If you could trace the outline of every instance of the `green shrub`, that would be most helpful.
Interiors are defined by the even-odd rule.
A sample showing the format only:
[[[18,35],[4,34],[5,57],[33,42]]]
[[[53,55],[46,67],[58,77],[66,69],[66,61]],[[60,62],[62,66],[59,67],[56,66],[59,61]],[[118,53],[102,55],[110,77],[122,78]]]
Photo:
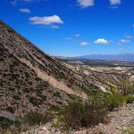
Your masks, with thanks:
[[[41,79],[37,77],[34,79],[37,81],[41,81]]]
[[[25,93],[29,93],[31,91],[27,88],[25,88],[24,91]]]
[[[10,127],[13,123],[14,122],[4,117],[0,117],[0,129],[5,130],[9,129]]]
[[[42,116],[43,118],[42,114],[41,114],[37,112],[30,111],[29,113],[25,115],[24,119],[25,120],[23,121],[31,126],[39,124],[42,122]]]
[[[5,109],[9,112],[14,113],[14,109],[11,107],[7,107],[7,109]]]
[[[129,129],[131,130],[126,130],[122,131],[122,133],[120,134],[134,134],[134,129]]]
[[[42,120],[43,125],[44,124],[53,120],[53,118],[54,118],[52,114],[48,112],[45,112],[43,115]]]
[[[25,72],[25,74],[26,78],[30,78],[30,76],[28,72]]]
[[[111,111],[115,108],[119,107],[121,105],[122,101],[122,97],[119,95],[115,93],[116,94],[107,94],[104,98],[104,105],[107,110]]]
[[[134,101],[134,96],[130,95],[127,95],[125,98],[127,105],[129,103],[133,103]]]
[[[16,100],[20,100],[20,97],[16,95],[15,95],[12,97]]]
[[[59,111],[60,109],[58,106],[52,105],[51,106],[48,110],[51,111]]]
[[[9,87],[9,91],[15,91],[15,88],[11,87]]]
[[[85,103],[80,102],[76,101],[73,102],[66,106],[61,110],[59,114],[60,114],[60,118],[63,123],[65,127],[65,128],[69,129],[71,127],[73,129],[77,129],[81,127],[83,127],[92,126],[104,121],[105,119],[106,114],[107,116],[107,112],[105,111],[103,106],[102,103],[98,103],[99,101],[95,98],[90,98],[90,100]]]
[[[61,98],[60,94],[61,93],[57,92],[53,94],[54,97],[58,97]]]
[[[45,124],[45,123],[49,122],[53,119],[53,115],[47,112],[43,113],[45,114],[40,114],[39,112],[35,111],[31,111],[27,114],[26,114],[23,120],[24,122],[25,123],[31,126],[40,124],[41,123]]]
[[[37,99],[34,97],[30,97],[29,100],[29,102],[33,104],[34,106],[38,106],[38,99]]]

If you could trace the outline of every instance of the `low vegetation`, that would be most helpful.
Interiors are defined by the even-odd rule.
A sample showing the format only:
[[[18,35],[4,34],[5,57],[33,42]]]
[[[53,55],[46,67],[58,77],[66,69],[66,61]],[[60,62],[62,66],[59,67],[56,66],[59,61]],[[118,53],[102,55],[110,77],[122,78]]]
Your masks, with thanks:
[[[133,89],[133,85],[129,85],[131,84],[123,80],[123,87],[113,87],[113,89],[108,93],[101,93],[101,94],[89,92],[89,96],[87,100],[83,100],[78,97],[73,95],[69,95],[70,98],[74,101],[70,103],[64,107],[63,106],[60,110],[59,106],[51,105],[48,109],[49,113],[47,112],[43,114],[40,113],[36,111],[31,111],[25,115],[25,117],[20,121],[11,121],[8,119],[1,117],[0,120],[0,128],[4,132],[0,133],[1,134],[5,134],[7,133],[16,134],[19,132],[25,131],[29,129],[31,127],[37,125],[44,124],[51,121],[56,117],[58,119],[57,123],[53,123],[52,121],[52,125],[57,127],[57,124],[65,129],[69,130],[76,129],[78,130],[83,127],[89,127],[94,126],[100,123],[107,123],[109,120],[107,114],[111,111],[113,111],[116,107],[116,109],[124,104],[132,103],[134,102]],[[41,94],[39,94],[39,96],[40,100],[35,97],[30,97],[29,100],[33,105],[38,105],[38,103],[40,103],[44,101],[46,101],[47,97],[45,96],[41,96]],[[55,97],[60,97],[60,92],[56,92],[52,95]],[[8,111],[12,113],[15,111],[12,107],[8,107],[7,110]],[[121,133],[123,134],[131,134],[132,129],[129,131],[125,131]],[[17,100],[19,100],[19,96],[15,95],[12,97]],[[26,87],[25,92],[29,92],[29,91],[28,87],[27,89]],[[62,105],[62,102],[59,101],[59,104]],[[54,112],[54,115],[51,114],[51,112]]]
[[[133,103],[134,101],[134,97],[132,94],[133,88],[124,81],[124,89],[122,93],[121,91],[122,89],[118,87],[113,87],[113,90],[110,92],[112,93],[102,94],[103,95],[95,93],[91,94],[91,92],[89,98],[87,101],[83,102],[78,101],[74,100],[73,102],[61,109],[59,116],[64,128],[68,129],[70,128],[74,129],[78,129],[82,127],[88,127],[96,125],[100,123],[105,123],[109,120],[106,120],[107,114],[109,111],[113,111],[114,109],[119,107],[123,105],[124,103],[128,104],[129,103]],[[124,93],[125,91],[125,95]],[[128,87],[125,87],[126,86]]]
[[[26,114],[24,118],[20,121],[17,120],[13,121],[3,117],[0,117],[0,134],[17,134],[19,133],[27,130],[31,127],[37,125],[44,124],[48,122],[52,121],[53,117],[54,116],[50,113],[46,112],[44,114],[40,114],[40,113],[36,111],[34,112],[35,111],[30,111],[30,112]]]

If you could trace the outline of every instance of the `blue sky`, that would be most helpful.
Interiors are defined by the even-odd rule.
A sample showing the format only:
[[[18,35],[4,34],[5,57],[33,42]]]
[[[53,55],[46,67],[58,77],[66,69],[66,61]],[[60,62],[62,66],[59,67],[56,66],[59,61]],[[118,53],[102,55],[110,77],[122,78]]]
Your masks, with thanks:
[[[115,54],[130,53],[134,53],[134,1],[132,0],[0,0],[0,19],[2,20],[15,29],[16,31],[29,40],[41,49],[48,54],[58,56],[74,56],[96,54]]]

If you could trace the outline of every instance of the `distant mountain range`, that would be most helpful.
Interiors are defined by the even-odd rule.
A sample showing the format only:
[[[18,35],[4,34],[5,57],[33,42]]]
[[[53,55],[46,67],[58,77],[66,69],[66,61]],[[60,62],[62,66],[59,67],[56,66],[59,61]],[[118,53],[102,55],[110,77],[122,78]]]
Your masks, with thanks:
[[[88,55],[73,57],[76,58],[85,59],[98,60],[114,60],[127,61],[134,61],[134,54],[117,54],[113,55],[115,54],[111,55],[99,55],[95,54],[93,55]]]

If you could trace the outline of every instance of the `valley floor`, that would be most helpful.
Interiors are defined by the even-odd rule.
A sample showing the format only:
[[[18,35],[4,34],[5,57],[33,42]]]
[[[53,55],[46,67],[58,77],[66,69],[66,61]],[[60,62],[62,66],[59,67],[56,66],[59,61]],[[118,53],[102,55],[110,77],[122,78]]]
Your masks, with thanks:
[[[56,128],[52,128],[50,127],[51,125],[50,123],[44,126],[42,126],[32,129],[31,130],[21,134],[122,134],[122,132],[124,130],[128,130],[132,128],[134,128],[134,103],[132,104],[123,105],[120,109],[119,107],[119,109],[112,112],[108,115],[110,119],[109,123],[105,124],[99,124],[99,125],[92,128],[86,129],[84,129],[84,128],[79,131],[63,132],[59,132],[61,131],[53,132],[57,129]],[[128,133],[123,133],[123,134],[127,134]]]

